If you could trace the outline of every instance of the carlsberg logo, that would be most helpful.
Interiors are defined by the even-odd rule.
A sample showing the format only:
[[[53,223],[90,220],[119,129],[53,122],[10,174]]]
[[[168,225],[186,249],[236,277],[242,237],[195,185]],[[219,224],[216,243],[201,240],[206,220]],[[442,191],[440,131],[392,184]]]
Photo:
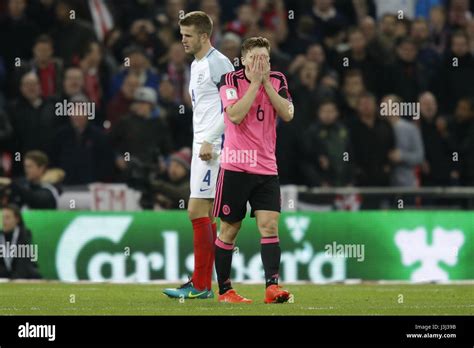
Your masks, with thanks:
[[[152,272],[161,272],[162,278],[168,281],[186,280],[192,273],[194,266],[194,258],[192,250],[186,255],[180,255],[179,239],[181,234],[174,230],[162,230],[157,226],[157,235],[160,239],[153,251],[145,253],[132,246],[128,247],[124,246],[122,241],[133,221],[133,215],[122,215],[118,216],[81,216],[74,219],[65,230],[60,239],[56,255],[56,265],[59,279],[65,281],[79,281],[78,268],[79,259],[84,263],[84,257],[78,258],[82,251],[89,245],[97,241],[106,241],[112,244],[112,248],[103,249],[86,258],[86,267],[87,279],[94,281],[145,282],[152,280]],[[294,250],[282,252],[280,273],[283,281],[296,281],[300,279],[299,271],[307,272],[307,277],[310,281],[321,283],[337,281],[343,281],[346,277],[346,259],[328,256],[325,252],[315,252],[312,244],[304,239],[305,232],[309,227],[309,218],[288,217],[286,224],[294,241],[298,245]],[[257,281],[263,281],[263,270],[260,252],[248,256],[243,248],[239,253],[233,256],[234,281],[248,280]],[[110,275],[105,277],[102,270],[107,266],[110,270]],[[323,273],[323,268],[331,271]],[[118,246],[125,248],[116,250]]]
[[[431,246],[427,242],[427,230],[423,227],[418,227],[411,231],[407,230],[400,230],[396,232],[395,238],[395,242],[401,252],[402,262],[405,266],[410,266],[419,261],[421,265],[411,274],[411,280],[416,281],[445,281],[449,280],[449,276],[447,272],[440,267],[439,263],[444,263],[449,266],[455,266],[458,261],[458,253],[464,243],[464,235],[462,231],[458,230],[446,230],[441,227],[436,227],[433,231],[433,236]]]

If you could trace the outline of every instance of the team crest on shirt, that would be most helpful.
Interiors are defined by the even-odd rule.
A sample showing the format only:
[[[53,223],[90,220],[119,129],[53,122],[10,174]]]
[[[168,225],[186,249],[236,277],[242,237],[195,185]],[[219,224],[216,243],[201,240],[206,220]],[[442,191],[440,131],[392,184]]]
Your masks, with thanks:
[[[236,89],[232,88],[230,88],[226,90],[226,94],[227,100],[233,100],[238,99],[237,93]]]
[[[197,81],[196,83],[198,84],[202,84],[204,81],[205,75],[204,73],[200,73],[198,76]]]

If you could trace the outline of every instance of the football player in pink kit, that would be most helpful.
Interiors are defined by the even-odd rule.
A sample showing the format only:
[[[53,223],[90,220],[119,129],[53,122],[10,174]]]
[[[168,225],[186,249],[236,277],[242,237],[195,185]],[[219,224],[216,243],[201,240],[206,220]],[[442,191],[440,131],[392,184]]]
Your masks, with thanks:
[[[291,294],[278,285],[281,252],[278,235],[278,224],[281,202],[279,181],[275,154],[277,115],[284,121],[291,121],[293,117],[293,109],[286,79],[282,73],[271,71],[269,61],[270,45],[267,39],[260,37],[246,39],[242,45],[242,62],[246,69],[224,74],[220,80],[219,90],[225,113],[225,135],[213,212],[214,216],[221,218],[221,231],[215,243],[215,260],[219,289],[219,302],[248,303],[253,302],[237,294],[231,285],[230,276],[234,243],[247,210],[247,201],[251,207],[251,216],[256,218],[257,226],[261,236],[261,254],[265,277],[266,288],[264,303],[280,303],[287,302]]]

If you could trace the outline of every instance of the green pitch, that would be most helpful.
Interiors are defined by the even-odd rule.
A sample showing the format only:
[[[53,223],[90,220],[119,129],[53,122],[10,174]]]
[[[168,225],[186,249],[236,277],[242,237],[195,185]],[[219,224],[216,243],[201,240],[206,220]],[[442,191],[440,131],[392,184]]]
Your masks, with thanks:
[[[0,283],[0,315],[474,315],[474,291],[472,285],[380,285],[370,284],[348,285],[291,285],[287,287],[294,295],[294,303],[265,305],[263,301],[263,285],[235,284],[236,290],[244,296],[253,299],[255,303],[247,305],[218,304],[216,299],[210,300],[187,300],[183,303],[168,298],[161,294],[162,289],[170,286],[158,285],[83,284],[43,283]]]

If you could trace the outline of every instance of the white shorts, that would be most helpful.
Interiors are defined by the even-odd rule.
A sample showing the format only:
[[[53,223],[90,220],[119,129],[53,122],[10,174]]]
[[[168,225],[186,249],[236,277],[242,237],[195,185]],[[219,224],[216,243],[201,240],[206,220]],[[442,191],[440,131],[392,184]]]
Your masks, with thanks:
[[[214,199],[215,195],[215,189],[220,163],[220,146],[214,146],[214,154],[212,159],[208,161],[204,161],[199,158],[200,144],[193,144],[193,152],[191,164],[190,179],[190,198]]]

